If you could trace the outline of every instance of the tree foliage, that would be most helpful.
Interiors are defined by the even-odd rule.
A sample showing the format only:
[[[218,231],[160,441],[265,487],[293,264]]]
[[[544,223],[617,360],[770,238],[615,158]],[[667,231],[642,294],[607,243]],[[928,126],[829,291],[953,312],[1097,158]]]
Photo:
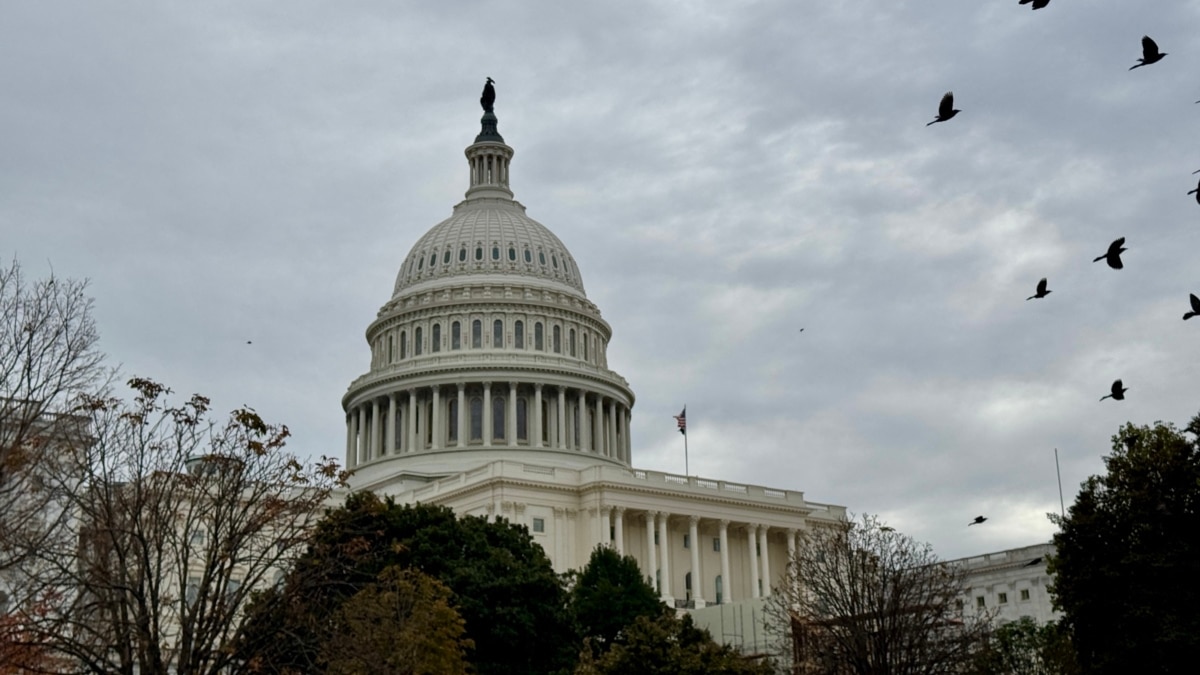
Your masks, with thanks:
[[[963,587],[963,571],[940,562],[929,546],[881,524],[874,516],[865,516],[859,521],[849,520],[804,531],[783,580],[768,602],[767,610],[780,635],[787,636],[795,672],[921,674],[959,672],[968,665],[988,627],[988,616],[962,612],[958,601]]]
[[[641,616],[655,617],[667,610],[655,590],[645,581],[636,560],[631,556],[622,556],[609,546],[598,546],[592,553],[587,565],[577,576],[570,594],[571,610],[582,637],[589,638],[596,649],[605,650],[620,636],[623,630]]]
[[[1040,625],[1030,617],[1023,617],[1019,620],[998,627],[989,635],[986,646],[976,657],[974,672],[980,675],[992,675],[998,673],[1009,675],[1076,675],[1081,672],[1075,660],[1073,647],[1065,630],[1057,622]]]
[[[344,506],[329,512],[316,529],[311,547],[296,563],[281,587],[262,594],[252,609],[253,628],[240,648],[243,657],[255,663],[261,672],[296,673],[316,672],[321,667],[319,646],[329,640],[328,621],[346,601],[376,579],[387,567],[414,568],[440,581],[453,592],[453,606],[466,622],[467,637],[475,644],[469,660],[479,674],[502,673],[553,672],[571,667],[577,648],[567,607],[566,593],[547,556],[523,526],[471,516],[459,518],[448,507],[425,505],[398,505],[390,498],[382,499],[368,492],[349,495]]]
[[[23,614],[22,636],[75,665],[73,672],[163,674],[168,673],[215,674],[233,666],[231,644],[243,626],[243,608],[253,588],[265,585],[302,547],[332,488],[344,478],[332,459],[306,465],[284,450],[288,428],[266,423],[251,409],[236,409],[223,424],[210,417],[208,400],[197,394],[181,405],[168,404],[169,389],[148,379],[130,380],[135,396],[131,403],[114,397],[88,397],[76,410],[86,419],[87,437],[55,448],[59,460],[41,473],[57,504],[69,517],[59,528],[63,536],[13,540],[25,560],[15,586],[18,606],[24,607],[56,593],[59,599],[51,612]]]
[[[1061,528],[1054,538],[1056,553],[1048,565],[1053,578],[1051,593],[1070,633],[1084,672],[1107,673],[1150,672],[1165,673],[1192,672],[1195,655],[1200,652],[1200,594],[1195,583],[1200,576],[1200,453],[1200,442],[1184,433],[1200,434],[1200,414],[1182,432],[1169,423],[1156,422],[1153,427],[1126,424],[1112,439],[1112,453],[1105,458],[1106,475],[1087,478],[1065,518],[1051,516]]]
[[[597,656],[592,649],[584,649],[575,675],[768,675],[775,671],[769,662],[745,657],[734,648],[716,643],[707,630],[696,628],[689,614],[679,618],[672,612],[660,612],[654,615],[641,615],[625,628],[622,639],[612,644],[609,650]]]

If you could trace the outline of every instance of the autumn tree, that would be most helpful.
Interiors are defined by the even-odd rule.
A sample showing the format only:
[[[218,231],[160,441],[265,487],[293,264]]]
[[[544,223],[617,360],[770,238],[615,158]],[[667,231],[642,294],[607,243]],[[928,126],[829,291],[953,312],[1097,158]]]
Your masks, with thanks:
[[[769,675],[774,672],[773,665],[765,660],[748,658],[732,647],[715,642],[708,631],[695,626],[690,615],[677,616],[672,612],[661,612],[654,615],[641,615],[623,629],[622,638],[612,644],[606,652],[598,655],[591,650],[584,649],[574,675]]]
[[[588,563],[575,578],[570,594],[570,607],[581,636],[591,640],[590,644],[603,651],[616,641],[624,629],[641,616],[654,617],[666,611],[666,607],[644,578],[637,562],[632,556],[623,556],[610,547],[598,546],[592,553]]]
[[[1200,592],[1194,584],[1200,573],[1200,451],[1200,414],[1182,431],[1169,423],[1156,422],[1153,427],[1126,424],[1112,439],[1112,452],[1105,458],[1106,474],[1087,478],[1065,518],[1051,516],[1061,527],[1054,537],[1056,552],[1047,566],[1053,577],[1051,591],[1056,608],[1063,613],[1062,622],[1069,632],[1083,670],[1090,673],[1191,672],[1200,649]]]
[[[86,419],[87,438],[56,447],[57,458],[43,474],[46,485],[69,518],[64,527],[72,536],[15,541],[24,560],[17,596],[31,601],[53,591],[62,599],[44,616],[27,614],[21,629],[29,643],[48,647],[55,657],[68,660],[79,673],[216,674],[234,667],[231,644],[243,628],[245,604],[252,590],[270,584],[303,546],[331,491],[344,477],[332,460],[306,464],[285,450],[288,428],[267,423],[249,408],[237,409],[223,423],[211,418],[208,399],[197,395],[178,405],[168,403],[169,390],[153,381],[132,379],[132,401],[109,396],[88,397],[76,411]]]
[[[803,532],[781,583],[768,602],[768,613],[779,634],[786,637],[795,672],[913,675],[961,672],[970,662],[988,628],[989,616],[961,611],[959,601],[963,587],[963,571],[938,560],[931,547],[880,523],[876,517],[870,516],[814,527]]]

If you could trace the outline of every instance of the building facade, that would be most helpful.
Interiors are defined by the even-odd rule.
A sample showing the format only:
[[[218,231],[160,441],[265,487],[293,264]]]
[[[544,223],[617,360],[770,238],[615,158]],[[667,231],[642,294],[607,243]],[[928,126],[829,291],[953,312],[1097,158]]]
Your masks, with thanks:
[[[568,249],[548,228],[529,217],[510,189],[512,150],[499,134],[494,113],[486,111],[476,141],[466,149],[470,185],[451,215],[419,238],[401,264],[392,293],[365,332],[371,355],[369,371],[352,382],[342,401],[346,417],[346,465],[354,470],[350,487],[394,496],[398,501],[444,504],[463,514],[501,517],[526,525],[560,572],[585,565],[593,547],[603,544],[635,557],[664,600],[682,608],[769,596],[800,531],[817,521],[844,518],[844,507],[808,502],[802,492],[634,469],[630,425],[635,396],[626,380],[608,365],[607,348],[614,332],[587,296],[580,271]]]
[[[1042,624],[1058,620],[1062,614],[1054,610],[1049,590],[1051,578],[1047,568],[1048,559],[1056,552],[1053,543],[1044,543],[950,561],[949,564],[960,566],[966,573],[963,604],[980,612],[986,611],[994,614],[994,621],[998,624],[1008,623],[1027,616]]]

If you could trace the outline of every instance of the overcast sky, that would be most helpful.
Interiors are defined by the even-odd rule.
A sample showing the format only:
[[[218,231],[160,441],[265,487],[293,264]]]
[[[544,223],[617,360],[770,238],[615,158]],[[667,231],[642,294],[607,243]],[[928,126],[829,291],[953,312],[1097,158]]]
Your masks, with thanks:
[[[1086,475],[1102,472],[1111,437],[1124,422],[1186,421],[1200,409],[1200,320],[1182,322],[1190,292],[1200,294],[1200,205],[1189,195],[1199,165],[1200,3],[1056,0],[1036,13],[1012,0],[840,0],[836,2],[310,2],[4,3],[0,10],[0,256],[19,259],[30,274],[90,278],[104,350],[126,375],[152,376],[182,394],[205,393],[221,411],[245,404],[292,428],[296,452],[342,456],[346,437],[339,397],[370,362],[363,332],[390,294],[399,265],[419,236],[448,215],[468,187],[464,150],[478,131],[480,89],[487,75],[497,80],[499,129],[515,152],[511,182],[517,198],[573,251],[589,295],[614,329],[608,361],[634,388],[634,462],[638,467],[683,473],[683,444],[671,418],[687,403],[692,474],[804,491],[808,499],[877,514],[950,559],[1048,540],[1054,529],[1044,515],[1059,508],[1053,453],[1058,448],[1068,505]],[[1143,33],[1151,35],[1169,57],[1133,72]],[[1119,236],[1128,238],[1121,272],[1091,261]],[[963,113],[928,128],[947,89]],[[1118,377],[1130,388],[1126,401],[1097,401]],[[1044,275],[1053,294],[1026,302]]]

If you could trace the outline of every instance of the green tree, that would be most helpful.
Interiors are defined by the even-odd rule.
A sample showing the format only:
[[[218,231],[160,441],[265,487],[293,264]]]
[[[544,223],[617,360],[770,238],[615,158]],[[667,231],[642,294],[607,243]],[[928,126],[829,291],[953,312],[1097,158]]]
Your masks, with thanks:
[[[261,672],[306,673],[319,671],[321,645],[329,639],[329,620],[347,600],[373,582],[386,567],[414,568],[436,579],[452,590],[454,607],[466,622],[467,637],[474,642],[471,663],[480,674],[541,672],[549,673],[571,669],[578,649],[567,608],[567,594],[545,554],[523,526],[472,516],[458,518],[449,507],[426,505],[399,505],[370,493],[354,493],[339,509],[331,510],[316,528],[309,551],[298,559],[282,585],[261,595],[251,609],[252,627],[238,651]]]
[[[466,651],[472,644],[465,636],[465,623],[450,604],[452,593],[440,582],[417,571],[392,566],[385,569],[376,582],[368,585],[342,604],[332,617],[331,638],[322,645],[321,657],[330,675],[357,675],[361,673],[376,673],[380,675],[406,675],[422,673],[454,674],[467,672]]]
[[[637,562],[632,556],[622,556],[610,547],[598,546],[593,552],[587,565],[577,577],[570,594],[570,606],[581,635],[592,640],[590,644],[602,652],[617,639],[623,629],[641,616],[655,617],[667,610],[665,606],[643,577]]]
[[[1193,672],[1195,655],[1200,652],[1200,613],[1196,609],[1200,594],[1195,582],[1200,572],[1200,459],[1200,445],[1184,433],[1200,434],[1200,414],[1182,432],[1169,423],[1156,422],[1153,427],[1126,424],[1112,439],[1112,453],[1105,458],[1106,475],[1088,477],[1065,518],[1050,516],[1061,528],[1054,538],[1057,551],[1047,567],[1053,576],[1051,591],[1075,646],[1081,668],[1088,673],[1154,672],[1159,673]]]
[[[716,643],[707,630],[697,628],[688,614],[679,619],[672,611],[651,616],[643,615],[636,618],[632,624],[626,627],[622,639],[601,655],[597,656],[589,649],[584,649],[576,675],[768,675],[775,670],[769,662],[745,657],[734,648]]]
[[[1057,622],[1040,625],[1030,617],[1023,618],[996,628],[989,637],[987,645],[977,656],[974,671],[980,675],[992,675],[998,673],[1009,675],[1075,675],[1080,672],[1074,657],[1074,651],[1067,634]]]

